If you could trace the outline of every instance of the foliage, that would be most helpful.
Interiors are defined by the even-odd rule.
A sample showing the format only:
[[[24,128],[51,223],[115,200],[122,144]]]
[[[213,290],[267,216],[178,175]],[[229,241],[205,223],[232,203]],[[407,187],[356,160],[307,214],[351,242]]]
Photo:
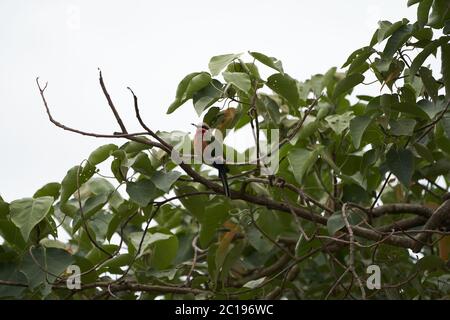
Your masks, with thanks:
[[[450,9],[446,0],[410,0],[407,4],[417,6],[417,21],[412,23],[405,19],[395,22],[381,21],[369,44],[354,51],[342,66],[300,82],[286,73],[280,60],[258,52],[214,56],[209,63],[209,71],[191,73],[181,81],[167,113],[190,106],[212,126],[235,130],[238,136],[242,127],[250,126],[256,130],[276,128],[281,132],[280,166],[273,176],[263,176],[254,164],[230,166],[232,199],[224,197],[211,167],[174,163],[168,153],[181,142],[179,132],[154,132],[147,127],[148,138],[122,132],[127,142],[121,145],[109,144],[99,147],[83,161],[69,170],[63,180],[45,185],[31,197],[7,202],[0,197],[0,298],[65,299],[109,298],[118,299],[153,299],[161,295],[166,299],[284,298],[291,299],[355,298],[392,299],[429,299],[450,297],[449,266],[435,253],[450,216],[435,209],[448,203],[442,199],[450,184],[450,118],[448,114],[450,91]],[[67,268],[72,264],[81,268],[81,290],[71,291],[66,286]],[[381,268],[381,289],[370,290],[366,287],[367,267],[375,264]],[[379,96],[364,95],[367,86],[378,86]],[[99,173],[98,165],[109,162],[111,174]],[[435,70],[428,64],[431,58],[441,62],[441,70]],[[261,78],[259,67],[274,72],[266,79]],[[437,234],[416,232],[431,227]],[[437,225],[434,216],[444,216]],[[44,88],[39,87],[45,106]]]

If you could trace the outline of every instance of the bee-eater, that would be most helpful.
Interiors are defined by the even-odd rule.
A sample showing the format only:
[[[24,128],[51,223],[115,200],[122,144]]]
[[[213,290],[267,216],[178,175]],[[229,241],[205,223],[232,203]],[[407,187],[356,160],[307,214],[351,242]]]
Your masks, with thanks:
[[[218,170],[218,176],[222,183],[224,191],[225,196],[230,197],[230,192],[228,183],[227,176],[228,169],[225,163],[225,161],[222,155],[215,155],[215,148],[211,148],[211,154],[209,155],[204,152],[208,145],[214,141],[208,141],[206,135],[211,129],[206,123],[202,123],[198,125],[192,124],[197,128],[194,137],[194,152],[196,157],[201,157],[202,161],[208,160],[206,164],[210,164]]]

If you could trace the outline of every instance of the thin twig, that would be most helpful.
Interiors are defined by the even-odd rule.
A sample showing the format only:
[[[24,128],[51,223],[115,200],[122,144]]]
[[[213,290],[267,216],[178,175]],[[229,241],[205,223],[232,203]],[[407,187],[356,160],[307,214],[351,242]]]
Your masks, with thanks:
[[[349,268],[351,272],[355,278],[359,286],[361,291],[362,299],[365,300],[366,298],[365,290],[363,285],[357,273],[355,268],[354,247],[354,243],[355,243],[354,239],[353,230],[349,222],[347,217],[346,208],[347,204],[345,202],[342,207],[342,216],[344,220],[347,229],[350,242],[349,247]]]
[[[126,134],[127,130],[110,96],[108,92],[104,83],[104,82],[100,68],[98,68],[99,72],[99,79],[100,85],[110,107],[122,131],[122,133]]]

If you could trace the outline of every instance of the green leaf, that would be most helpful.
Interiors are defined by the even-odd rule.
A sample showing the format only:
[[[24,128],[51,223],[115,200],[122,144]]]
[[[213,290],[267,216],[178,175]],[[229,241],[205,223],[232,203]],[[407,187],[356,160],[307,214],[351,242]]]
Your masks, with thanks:
[[[227,278],[228,278],[230,269],[234,266],[237,261],[239,261],[244,249],[246,248],[246,243],[243,241],[240,241],[233,243],[232,248],[229,250],[224,262],[223,263],[222,265],[221,280],[224,284],[225,283]]]
[[[23,273],[19,272],[18,267],[16,264],[9,262],[0,262],[0,279],[4,281],[9,281],[14,283],[27,284],[27,279]],[[4,299],[5,298],[20,298],[20,296],[27,287],[4,285],[0,285],[0,298]]]
[[[218,228],[221,227],[228,217],[230,208],[228,203],[223,201],[218,202],[214,202],[206,207],[204,214],[198,218],[201,226],[200,230],[199,241],[203,247],[207,247],[209,243],[213,238]]]
[[[175,101],[170,105],[166,113],[169,114],[173,112],[177,109],[188,100],[191,99],[196,92],[199,91],[208,85],[211,81],[211,74],[204,72],[195,72],[197,73],[192,73],[186,76],[180,83],[177,88]]]
[[[34,199],[32,198],[25,198],[11,202],[10,207],[11,220],[21,231],[21,233],[25,241],[27,241],[29,237],[31,231],[39,222],[43,220],[50,211],[54,200],[52,196],[47,196]]]
[[[415,103],[402,102],[400,103],[395,103],[389,106],[393,109],[400,112],[409,114],[417,116],[423,119],[428,119],[429,117],[427,113],[427,112],[420,107]]]
[[[203,122],[207,123],[209,125],[215,121],[218,117],[221,111],[219,107],[215,106],[214,106],[210,108],[204,116],[203,118]]]
[[[367,52],[373,50],[370,46],[366,46],[356,50],[350,54],[346,61],[342,66],[341,68],[344,68],[350,65],[358,56],[363,55]]]
[[[115,157],[126,158],[126,155],[120,155],[123,150],[126,154],[134,154],[144,150],[147,150],[152,148],[152,146],[148,145],[148,144],[135,141],[128,141],[118,150],[117,151],[113,151],[112,154]],[[140,137],[139,136],[140,140],[151,141],[145,137]]]
[[[422,258],[417,262],[416,267],[419,271],[434,271],[438,269],[444,268],[445,264],[443,260],[438,256],[434,255],[429,255],[431,256],[426,256]]]
[[[345,129],[349,128],[350,122],[354,117],[353,112],[349,111],[342,114],[334,114],[326,117],[325,120],[333,131],[337,133],[336,134],[340,135]]]
[[[388,152],[386,156],[386,163],[389,169],[399,180],[404,186],[408,188],[410,183],[414,168],[414,157],[411,151],[407,149],[399,150],[394,149],[396,148],[391,148]]]
[[[110,156],[112,152],[118,149],[118,147],[114,144],[107,144],[99,147],[91,153],[88,159],[89,162],[93,165],[99,164],[100,163],[104,161]]]
[[[345,222],[342,216],[342,214],[339,210],[339,212],[335,213],[328,218],[327,221],[327,228],[329,235],[334,235],[334,234],[345,226]]]
[[[450,34],[450,20],[446,20],[445,23],[445,25],[443,29],[443,34],[448,35]]]
[[[304,149],[297,148],[290,151],[288,155],[288,160],[293,173],[296,180],[299,184],[302,184],[304,175],[305,175],[318,158],[318,154],[317,150],[312,151]]]
[[[46,248],[55,248],[59,249],[66,250],[66,244],[60,241],[47,238],[43,238],[43,239],[39,241],[39,244]]]
[[[309,138],[312,135],[317,132],[320,124],[319,121],[310,121],[312,122],[304,123],[301,129],[296,135],[290,142],[293,146],[294,145],[300,140],[305,140]]]
[[[438,113],[442,111],[444,107],[443,105],[443,101],[441,100],[434,103],[428,100],[424,99],[422,100],[421,100],[417,103],[420,108],[427,114],[430,119],[433,119]]]
[[[403,26],[407,24],[409,22],[408,19],[403,19],[401,20],[396,22],[392,24],[390,22],[386,21],[381,21],[380,26],[380,28],[377,37],[378,43],[379,43],[393,34]]]
[[[59,197],[60,193],[61,186],[60,183],[54,182],[45,185],[38,190],[37,190],[33,196],[33,198],[37,198],[47,196],[52,196],[55,200]]]
[[[192,98],[193,94],[198,91],[205,87],[209,84],[211,80],[211,76],[209,73],[205,72],[201,72],[201,73],[196,74],[191,78],[187,84],[186,88],[181,96],[182,101],[183,100]]]
[[[198,116],[200,116],[204,110],[205,110],[217,101],[221,97],[222,93],[223,86],[221,82],[217,80],[213,79],[207,86],[200,90],[196,92],[193,96],[193,104]]]
[[[378,44],[383,41],[386,37],[386,33],[388,29],[392,29],[391,30],[395,29],[395,26],[399,26],[397,28],[401,26],[402,25],[401,21],[399,21],[395,23],[394,24],[389,21],[383,21],[383,20],[378,22],[379,27],[374,34],[370,43],[370,47],[372,47],[377,44]],[[395,25],[394,26],[394,27],[391,26]]]
[[[216,251],[215,264],[217,269],[220,270],[223,265],[224,262],[229,251],[232,249],[233,246],[234,245],[227,242],[224,243],[219,243],[218,249]]]
[[[212,76],[216,76],[230,63],[242,55],[243,54],[223,54],[225,55],[220,55],[212,57],[208,65],[210,71]]]
[[[87,190],[86,192],[92,193],[96,195],[107,193],[110,194],[116,191],[116,187],[111,184],[107,179],[101,177],[97,177],[89,180],[83,187],[82,191]]]
[[[250,92],[251,86],[251,82],[250,77],[247,73],[239,72],[223,72],[222,74],[226,82],[231,84],[233,85],[240,90],[241,90],[246,93]]]
[[[354,73],[349,75],[345,78],[337,83],[333,93],[333,100],[335,100],[341,96],[343,94],[348,92],[352,89],[358,84],[363,82],[365,78],[362,74],[356,73]]]
[[[58,276],[65,272],[68,266],[72,264],[74,260],[72,256],[67,251],[56,248],[46,248],[41,247],[31,250],[33,258],[28,252],[21,263],[20,271],[27,277],[30,288],[35,288],[40,285],[49,286],[48,282],[52,283],[56,280],[56,276]]]
[[[367,59],[375,52],[377,52],[371,47],[364,47],[366,48],[357,54],[357,55],[352,62],[347,72],[347,75],[360,72],[361,68],[362,65],[366,63]]]
[[[345,227],[345,222],[343,218],[342,213],[343,212],[339,211],[330,216],[327,220],[327,228],[329,235],[333,236],[336,232]],[[358,213],[351,211],[347,209],[347,218],[350,225],[356,225],[360,223],[363,219],[364,217],[362,216]]]
[[[124,253],[126,254],[120,254],[109,260],[103,264],[102,263],[102,268],[119,268],[124,266],[128,266],[133,260],[134,256],[128,253]]]
[[[432,4],[433,2],[433,0],[421,0],[417,9],[417,18],[419,26],[422,28],[428,23],[429,12]]]
[[[109,199],[110,195],[109,193],[105,193],[101,194],[95,195],[87,199],[83,207],[83,211],[85,218],[89,218],[90,217],[105,206]]]
[[[407,5],[408,7],[413,5],[419,2],[423,1],[425,0],[408,0]]]
[[[344,184],[343,191],[342,202],[350,202],[364,204],[368,204],[370,200],[369,195],[366,190],[367,190],[367,183],[368,177],[362,176],[360,172],[359,172],[354,175],[350,177],[345,177],[346,182],[352,181],[350,184]]]
[[[170,266],[176,256],[178,249],[178,238],[169,231],[162,228],[150,228],[146,234],[143,241],[140,256],[147,254],[151,254],[151,264],[158,269],[164,269]],[[137,251],[144,232],[135,232],[130,234],[130,238]]]
[[[263,110],[262,114],[264,114],[264,119],[276,125],[280,123],[281,116],[279,107],[275,100],[266,95],[261,95],[259,99],[257,100],[258,104],[258,106]]]
[[[424,46],[422,45],[428,43],[432,40],[433,36],[433,30],[430,28],[424,28],[420,29],[415,29],[412,34],[413,37],[422,42],[423,42],[423,44],[419,42],[420,46]]]
[[[209,199],[207,195],[196,195],[191,197],[184,196],[179,199],[185,208],[195,217],[199,220],[203,218],[205,210],[205,203],[209,203]],[[193,193],[198,191],[197,189],[191,186],[184,186],[175,189],[175,194],[178,196],[185,194]]]
[[[105,252],[96,247],[91,247],[91,249],[86,253],[85,258],[90,261],[94,265],[104,261],[108,257]],[[103,244],[98,246],[103,249],[105,251],[111,254],[115,253],[117,251],[118,247],[117,245],[107,244]]]
[[[432,73],[428,68],[422,67],[419,69],[419,73],[425,88],[428,94],[435,103],[436,103],[438,96],[438,85],[435,79],[433,78]]]
[[[132,159],[129,163],[134,170],[147,176],[151,176],[155,171],[149,158],[147,154],[148,153],[141,152],[136,155],[136,157]]]
[[[440,175],[447,175],[450,171],[450,162],[447,158],[443,158],[436,161],[430,165],[421,169],[421,171],[425,177],[436,177]]]
[[[442,125],[444,130],[444,132],[447,138],[450,139],[450,114],[446,113],[445,113],[441,120],[442,121]]]
[[[105,206],[109,199],[110,195],[109,193],[104,193],[102,194],[94,195],[86,200],[82,208],[83,210],[83,216],[85,220],[88,220],[100,210]],[[75,233],[81,226],[83,222],[81,213],[78,209],[77,215],[74,219],[73,227],[72,232]]]
[[[259,227],[257,228],[253,225],[249,227],[246,231],[246,235],[251,245],[262,254],[266,254],[273,250],[274,245],[271,241],[267,239],[266,235],[273,239],[277,238],[282,231],[282,227],[276,215],[270,210],[260,210],[257,215],[255,219],[255,224]]]
[[[281,61],[273,57],[270,57],[258,52],[249,52],[249,54],[255,58],[257,60],[267,66],[273,69],[274,69],[282,74],[284,73]]]
[[[401,101],[407,103],[411,104],[415,104],[416,102],[416,93],[414,89],[411,84],[406,83],[400,90]]]
[[[162,270],[170,267],[177,254],[179,244],[178,239],[175,235],[173,235],[166,240],[155,242],[153,249],[152,256],[151,265],[157,269]]]
[[[384,58],[392,58],[395,53],[409,38],[410,37],[413,30],[413,25],[409,24],[407,25],[403,25],[397,30],[396,30],[388,40],[385,47],[383,51],[383,54]]]
[[[355,148],[358,149],[360,146],[361,140],[363,135],[365,131],[371,122],[372,120],[371,116],[363,115],[361,116],[357,116],[350,120],[349,131],[350,129],[350,136],[352,137],[352,141]]]
[[[394,120],[390,121],[389,124],[391,128],[390,132],[392,135],[399,136],[410,136],[413,134],[414,128],[417,122],[413,119],[409,119],[405,118],[406,119],[402,119]]]
[[[124,200],[124,201],[119,207],[115,208],[114,207],[114,212],[113,216],[108,225],[105,235],[108,240],[111,240],[111,238],[116,231],[123,219],[124,219],[131,216],[137,212],[139,208],[139,206],[132,201]]]
[[[254,248],[261,254],[267,254],[273,250],[274,244],[267,239],[259,230],[254,227],[251,227],[246,230],[246,238],[247,238],[250,245]]]
[[[187,213],[186,211],[181,208],[177,207],[173,207],[170,205],[164,205],[162,206],[161,206],[159,211],[155,218],[159,225],[168,229],[171,229],[179,227],[185,217]]]
[[[341,172],[341,170],[336,164],[333,160],[333,158],[331,154],[329,153],[327,149],[321,146],[316,149],[322,160],[324,161],[337,173]]]
[[[377,76],[378,80],[384,80],[384,78],[382,74],[381,73],[385,74],[389,72],[390,67],[392,63],[392,58],[384,58],[380,59],[376,57],[375,57],[374,61],[371,65],[372,68],[375,76]]]
[[[161,195],[161,192],[157,189],[155,185],[151,180],[147,179],[141,179],[136,182],[128,182],[126,187],[126,191],[129,195],[131,200],[137,204],[142,207],[146,207],[149,203]]]
[[[261,80],[259,72],[257,66],[253,63],[244,63],[243,61],[239,60],[238,62],[234,62],[228,65],[228,66],[225,71],[225,72],[238,73],[244,73],[248,74],[251,79],[260,80]]]
[[[432,163],[434,162],[434,158],[432,152],[424,145],[419,143],[415,143],[414,146],[417,152],[421,157],[425,159],[429,162]]]
[[[290,77],[288,74],[277,73],[270,76],[267,81],[267,85],[268,87],[288,101],[288,102],[292,107],[297,108],[299,107],[300,101],[298,89],[296,80]]]
[[[0,236],[9,244],[13,247],[17,249],[23,250],[26,246],[26,242],[24,240],[22,236],[21,231],[15,224],[10,221],[9,210],[9,205],[1,200],[0,201]]]
[[[410,81],[413,81],[413,78],[417,73],[429,55],[436,52],[436,50],[440,45],[444,45],[445,41],[445,38],[447,38],[447,43],[449,37],[443,37],[441,38],[433,41],[426,46],[424,48],[414,59],[409,70],[409,75]]]
[[[152,175],[151,180],[154,184],[157,187],[161,190],[166,192],[167,193],[170,189],[172,185],[176,182],[181,175],[181,173],[179,172],[174,171],[168,172],[157,171]]]
[[[435,0],[433,1],[432,10],[430,16],[429,15],[428,25],[434,28],[442,28],[444,20],[448,18],[448,13],[450,9],[450,7],[448,4],[448,0]]]
[[[95,167],[88,162],[85,167],[75,166],[69,170],[61,183],[61,203],[64,204],[77,189],[79,187],[85,183],[85,182],[91,178],[95,171]],[[77,177],[78,174],[78,179]]]
[[[4,201],[4,200],[0,195],[0,215],[5,215],[9,213],[9,205],[8,203]]]

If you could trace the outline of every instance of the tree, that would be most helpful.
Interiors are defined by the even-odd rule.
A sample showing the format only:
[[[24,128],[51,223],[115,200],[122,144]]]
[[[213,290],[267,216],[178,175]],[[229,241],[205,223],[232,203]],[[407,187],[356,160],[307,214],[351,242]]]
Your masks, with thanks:
[[[63,180],[46,184],[31,197],[7,202],[0,198],[0,298],[80,299],[153,299],[158,296],[204,299],[216,298],[361,299],[431,299],[449,297],[450,283],[448,256],[450,245],[450,119],[448,111],[450,102],[450,4],[444,0],[408,0],[408,6],[417,5],[417,21],[412,23],[405,19],[395,22],[381,21],[369,44],[354,51],[340,69],[334,68],[303,81],[292,79],[278,59],[256,52],[215,56],[209,61],[209,72],[190,73],[180,83],[167,114],[190,102],[206,123],[222,132],[231,128],[239,135],[243,127],[251,127],[256,141],[245,153],[256,155],[252,162],[228,163],[231,198],[224,196],[222,187],[209,166],[176,161],[173,157],[192,137],[176,132],[162,132],[148,127],[140,116],[138,98],[130,88],[137,118],[144,131],[129,134],[99,73],[100,86],[121,130],[111,134],[91,133],[68,127],[53,118],[45,95],[47,87],[37,83],[49,120],[57,127],[87,136],[127,140],[123,145],[109,144],[100,146],[79,164],[70,169]],[[265,153],[261,144],[270,129],[278,129],[279,139],[274,148]],[[279,157],[278,168],[268,173],[266,160],[276,153]],[[377,96],[363,95],[367,86],[377,86],[383,93]],[[98,164],[109,160],[111,174],[99,173]],[[434,70],[426,63],[432,55],[440,62],[441,70]],[[265,80],[260,76],[258,68],[266,68],[274,73]],[[61,238],[62,229],[68,234],[68,239]],[[363,94],[351,96],[355,89]],[[235,151],[228,145],[227,155]]]

